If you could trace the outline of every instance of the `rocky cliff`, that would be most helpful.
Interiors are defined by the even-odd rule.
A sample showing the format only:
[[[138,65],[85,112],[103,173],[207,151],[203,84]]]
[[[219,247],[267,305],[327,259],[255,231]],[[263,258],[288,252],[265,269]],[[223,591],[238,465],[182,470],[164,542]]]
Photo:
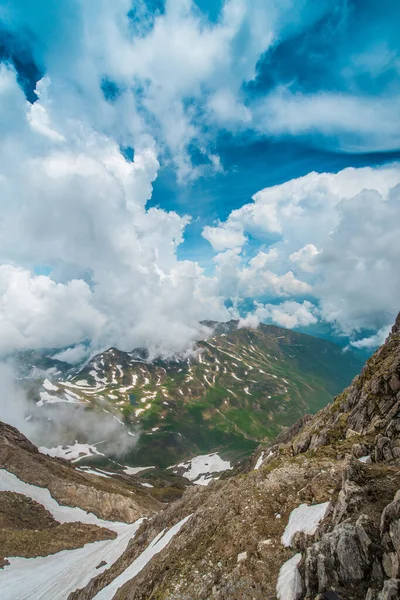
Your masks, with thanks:
[[[137,600],[297,600],[394,600],[400,596],[400,316],[387,341],[368,361],[361,373],[343,393],[314,417],[304,417],[270,446],[260,447],[248,464],[230,478],[214,482],[206,489],[188,489],[182,498],[143,524],[125,552],[113,566],[95,578],[84,588],[71,594],[70,600],[86,600],[94,597]],[[171,531],[168,544],[156,553],[151,551]]]

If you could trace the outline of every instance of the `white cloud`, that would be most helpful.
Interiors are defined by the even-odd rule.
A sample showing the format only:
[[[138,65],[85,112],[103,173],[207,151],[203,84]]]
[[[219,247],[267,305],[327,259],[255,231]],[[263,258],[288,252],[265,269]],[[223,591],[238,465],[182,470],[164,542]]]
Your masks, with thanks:
[[[400,142],[400,118],[398,109],[399,99],[398,93],[378,98],[339,93],[323,92],[311,94],[292,93],[285,89],[279,88],[261,102],[253,117],[259,129],[265,133],[280,135],[285,134],[295,135],[309,133],[325,136],[323,144],[327,145],[327,136],[331,136],[331,144],[335,149],[339,147],[348,152],[359,152],[397,150]]]
[[[304,301],[301,303],[294,301],[286,301],[276,305],[256,303],[256,307],[253,316],[261,321],[271,321],[280,326],[287,328],[294,328],[307,326],[316,323],[318,312],[315,306],[310,301]]]
[[[288,258],[294,263],[302,270],[308,272],[312,272],[315,268],[313,264],[314,258],[318,255],[318,251],[316,247],[312,244],[307,244],[302,248],[301,248],[296,252],[292,253]]]
[[[155,208],[145,209],[159,168],[154,142],[147,137],[147,144],[136,149],[134,162],[126,162],[114,141],[79,122],[67,120],[59,130],[64,139],[54,140],[31,128],[27,120],[27,104],[19,101],[20,91],[12,71],[3,68],[0,72],[6,83],[6,95],[15,99],[9,105],[18,128],[5,133],[0,151],[0,180],[2,220],[0,258],[3,264],[0,268],[0,282],[2,301],[0,313],[0,348],[3,353],[18,348],[56,347],[61,348],[90,339],[94,349],[114,344],[127,351],[142,344],[152,351],[170,354],[186,349],[203,331],[198,321],[206,318],[223,319],[229,317],[214,280],[205,277],[196,263],[178,260],[176,254],[189,218]],[[44,267],[52,272],[48,275],[34,275],[35,269]],[[48,127],[53,127],[50,109]],[[23,144],[14,143],[19,136]]]
[[[245,316],[247,317],[240,318],[238,324],[238,329],[245,328],[257,329],[260,323],[260,321],[259,317],[255,314],[249,314]]]
[[[383,344],[389,334],[391,329],[391,325],[389,325],[380,329],[377,333],[371,336],[365,337],[359,340],[350,342],[350,346],[360,349],[372,349],[377,347]]]
[[[88,338],[95,338],[104,324],[104,317],[90,304],[93,300],[91,291],[86,283],[81,280],[72,280],[66,284],[56,283],[48,277],[42,276],[31,277],[28,271],[6,265],[0,265],[0,295],[2,299],[0,310],[0,353],[6,351],[10,348],[17,349],[64,346]]]
[[[72,365],[77,364],[82,362],[89,357],[90,353],[90,349],[86,346],[82,344],[79,344],[63,350],[53,355],[52,358]]]
[[[54,127],[49,128],[47,113],[42,103],[32,110],[32,125],[55,141],[64,118],[88,119],[94,129],[124,145],[137,146],[149,132],[175,165],[180,178],[192,178],[204,172],[204,167],[193,167],[189,148],[194,145],[208,158],[210,171],[218,166],[213,149],[216,131],[223,126],[235,131],[245,126],[262,125],[265,120],[259,109],[243,97],[243,85],[256,77],[258,60],[278,40],[283,40],[312,25],[331,9],[332,0],[317,3],[284,0],[280,2],[260,0],[228,0],[223,3],[217,22],[210,22],[202,14],[194,0],[167,0],[162,13],[153,14],[144,1],[123,0],[88,2],[81,0],[59,0],[56,7],[50,6],[46,0],[36,0],[35,4],[23,2],[10,4],[0,12],[8,29],[22,37],[28,31],[25,43],[54,85],[52,97],[57,119]],[[111,102],[104,98],[100,86],[107,80],[113,91]],[[134,9],[141,18],[130,20],[128,15]]]
[[[223,224],[215,227],[207,226],[203,228],[202,235],[207,241],[209,241],[215,251],[220,252],[228,249],[232,249],[243,246],[246,240],[242,228]]]
[[[400,204],[400,164],[396,163],[383,167],[349,168],[336,173],[313,173],[258,192],[253,196],[253,202],[231,212],[227,220],[214,228],[213,235],[232,229],[246,237],[249,233],[270,244],[268,256],[275,259],[261,266],[265,253],[260,253],[243,268],[244,247],[223,253],[218,259],[217,273],[221,283],[235,296],[257,295],[288,296],[299,297],[312,294],[320,308],[320,318],[347,334],[364,329],[377,330],[390,324],[399,310],[400,280],[397,259],[400,253],[398,229]],[[280,321],[277,314],[275,321],[286,326],[296,326],[297,319]],[[273,318],[270,308],[265,318]],[[271,245],[271,235],[276,237]]]
[[[253,79],[259,56],[274,42],[317,20],[331,3],[304,3],[227,0],[217,23],[207,23],[190,0],[168,0],[165,13],[152,20],[146,12],[143,27],[127,21],[131,0],[101,1],[95,4],[81,0],[61,0],[49,9],[49,2],[12,3],[2,9],[9,27],[28,32],[34,55],[47,74],[38,85],[39,101],[29,106],[11,68],[0,65],[0,242],[1,290],[5,300],[0,309],[1,351],[52,344],[60,348],[91,338],[94,348],[114,344],[128,350],[138,344],[168,354],[184,349],[201,334],[199,319],[228,319],[235,311],[226,309],[223,300],[256,297],[263,300],[265,315],[281,324],[312,324],[317,314],[301,300],[313,293],[320,305],[322,318],[347,332],[364,328],[380,329],[393,319],[399,294],[398,258],[398,192],[394,188],[400,181],[400,167],[346,169],[336,174],[316,173],[257,192],[251,202],[232,212],[226,221],[204,229],[203,235],[216,251],[214,276],[207,277],[195,262],[177,260],[176,252],[190,217],[146,206],[162,159],[173,161],[181,179],[203,174],[205,166],[192,168],[189,149],[194,143],[215,172],[223,168],[213,146],[215,130],[259,123],[263,132],[282,133],[324,132],[330,135],[348,134],[361,145],[365,136],[382,148],[398,141],[398,120],[390,97],[377,104],[357,98],[327,96],[293,96],[284,89],[273,93],[261,107],[248,106],[242,97],[243,82]],[[245,254],[250,236],[267,246],[249,260]],[[107,78],[117,91],[112,102],[104,98],[100,84]],[[125,161],[118,145],[135,147],[135,162]],[[276,297],[291,299],[293,306],[269,304]],[[50,275],[34,275],[43,266]]]

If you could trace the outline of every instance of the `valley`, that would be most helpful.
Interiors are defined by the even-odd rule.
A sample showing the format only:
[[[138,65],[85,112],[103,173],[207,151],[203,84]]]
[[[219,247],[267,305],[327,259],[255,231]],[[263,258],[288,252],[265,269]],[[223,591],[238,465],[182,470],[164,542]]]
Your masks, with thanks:
[[[150,359],[144,350],[125,352],[112,348],[95,356],[85,366],[72,368],[64,364],[54,363],[44,355],[24,355],[22,362],[33,408],[28,418],[43,423],[43,437],[49,441],[40,444],[47,453],[75,460],[79,458],[79,463],[118,470],[122,467],[156,467],[153,477],[161,470],[195,456],[218,452],[222,459],[233,464],[251,454],[259,444],[271,440],[305,413],[314,413],[328,403],[354,377],[363,362],[358,355],[323,340],[274,326],[262,325],[257,329],[238,328],[238,321],[225,323],[209,323],[210,337],[198,343],[190,355],[172,360]],[[71,424],[79,422],[79,418],[64,418],[65,426],[54,431],[52,424],[60,410],[65,414],[95,414],[103,423],[113,420],[116,427],[108,439],[98,439],[96,432],[75,430]],[[122,453],[115,446],[122,435],[127,442]],[[47,427],[42,415],[50,420]]]

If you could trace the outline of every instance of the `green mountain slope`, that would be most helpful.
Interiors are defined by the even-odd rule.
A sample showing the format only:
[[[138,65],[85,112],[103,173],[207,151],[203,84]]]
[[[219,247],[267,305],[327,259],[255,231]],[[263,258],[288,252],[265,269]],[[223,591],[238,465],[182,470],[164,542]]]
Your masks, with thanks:
[[[306,413],[314,413],[329,402],[352,378],[360,369],[362,362],[353,352],[343,353],[341,348],[326,341],[274,326],[261,325],[257,330],[237,328],[237,322],[233,321],[225,324],[214,324],[214,336],[197,344],[195,354],[185,359],[172,361],[160,360],[148,362],[144,351],[126,353],[113,348],[96,356],[77,374],[70,374],[66,380],[52,380],[53,389],[47,384],[46,392],[40,391],[40,403],[44,405],[61,396],[72,402],[82,402],[89,409],[107,411],[119,419],[133,432],[140,430],[141,434],[137,445],[124,460],[126,464],[149,464],[165,467],[186,456],[221,449],[233,459],[249,453],[261,442],[266,442]]]

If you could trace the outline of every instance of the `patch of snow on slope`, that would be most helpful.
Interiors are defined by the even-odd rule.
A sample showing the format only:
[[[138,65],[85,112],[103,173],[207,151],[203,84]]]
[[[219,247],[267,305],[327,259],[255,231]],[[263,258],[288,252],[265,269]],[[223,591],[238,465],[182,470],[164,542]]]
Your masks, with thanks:
[[[110,567],[123,553],[144,519],[140,519],[133,524],[120,524],[118,537],[113,540],[106,540],[87,544],[82,548],[71,550],[65,550],[49,556],[28,559],[11,557],[8,559],[11,564],[0,570],[0,581],[1,597],[8,600],[64,600],[73,592],[86,586],[91,579]],[[108,528],[112,529],[113,523],[106,522]],[[101,562],[106,563],[101,567],[97,568]]]
[[[207,480],[207,483],[200,476],[213,473],[220,472],[232,469],[231,465],[229,461],[225,461],[216,453],[206,455],[200,455],[195,457],[188,461],[180,463],[170,468],[174,468],[174,473],[178,473],[180,468],[185,470],[182,476],[197,484],[205,485],[211,480]],[[200,479],[196,481],[199,477]]]
[[[302,504],[291,512],[288,523],[281,539],[282,544],[288,548],[291,544],[292,539],[296,532],[303,532],[310,535],[314,534],[320,522],[324,517],[328,508],[329,502],[313,505]]]
[[[360,457],[358,460],[363,463],[370,463],[371,461],[371,457],[370,455],[367,455]]]
[[[96,382],[96,383],[101,384],[106,384],[107,382],[107,378],[100,378],[95,370],[91,370],[89,373],[89,375],[91,375]]]
[[[49,391],[57,391],[59,388],[53,384],[46,378],[43,382],[43,384],[42,384],[45,389]]]
[[[124,468],[124,472],[129,475],[135,475],[142,471],[143,471],[156,468],[154,467],[156,466],[138,467],[133,467],[125,466]]]
[[[93,600],[108,600],[114,596],[118,589],[128,581],[132,579],[143,570],[153,557],[163,550],[189,519],[193,515],[189,515],[177,523],[166,532],[165,529],[156,536],[149,545],[127,568],[124,572],[123,572],[107,586],[100,591],[94,598]]]
[[[41,392],[39,393],[40,399],[36,404],[41,407],[42,406],[46,403],[48,404],[61,403],[79,403],[79,401],[71,397],[66,397],[62,398],[49,394],[46,390],[45,392]]]
[[[42,454],[46,454],[53,457],[64,458],[71,461],[75,462],[84,458],[89,457],[95,455],[99,455],[103,456],[105,455],[98,451],[95,445],[83,444],[77,442],[73,445],[69,445],[55,447],[51,448],[41,447],[38,448]]]
[[[255,464],[254,470],[258,470],[261,466],[264,459],[264,452],[262,452],[257,460],[256,465]]]
[[[82,467],[78,468],[80,467],[77,468],[84,473],[91,474],[106,478],[110,478],[112,476],[105,474],[106,473],[96,471],[89,468]]]
[[[297,600],[301,597],[302,587],[301,578],[297,568],[301,560],[302,555],[300,552],[284,563],[280,569],[276,589],[278,600]]]

